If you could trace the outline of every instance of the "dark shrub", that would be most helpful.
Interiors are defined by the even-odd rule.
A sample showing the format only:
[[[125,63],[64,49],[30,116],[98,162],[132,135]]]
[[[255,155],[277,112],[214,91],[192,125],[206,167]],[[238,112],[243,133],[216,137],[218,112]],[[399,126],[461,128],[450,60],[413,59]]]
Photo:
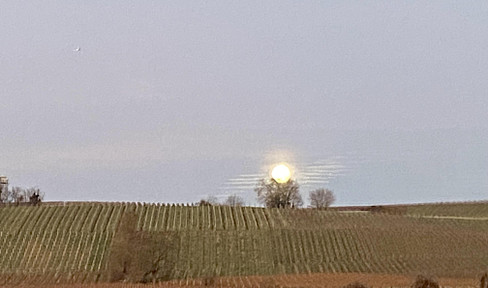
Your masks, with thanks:
[[[488,288],[488,273],[484,273],[486,274],[483,274],[480,280],[480,288]]]
[[[204,287],[205,286],[214,286],[215,282],[215,278],[210,276],[206,277],[203,280]]]
[[[368,288],[368,286],[359,282],[354,282],[349,284],[345,286],[343,287],[345,288]]]
[[[418,275],[415,281],[412,285],[412,288],[439,288],[439,284],[433,279],[422,275]]]

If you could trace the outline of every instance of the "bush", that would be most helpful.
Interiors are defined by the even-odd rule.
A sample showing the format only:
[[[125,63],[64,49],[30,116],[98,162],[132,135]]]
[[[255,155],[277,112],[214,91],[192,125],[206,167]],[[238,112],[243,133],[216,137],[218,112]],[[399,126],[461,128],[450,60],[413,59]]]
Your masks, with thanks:
[[[368,286],[359,282],[354,282],[349,284],[345,286],[343,287],[345,288],[368,288]]]
[[[214,286],[215,282],[216,282],[214,277],[208,276],[204,278],[203,281],[204,286]]]
[[[415,281],[412,286],[412,288],[439,288],[439,286],[438,282],[433,279],[432,278],[421,275],[418,275]]]
[[[486,274],[483,274],[480,280],[480,288],[488,288],[488,273],[484,273]]]
[[[177,243],[180,241],[175,234],[168,232],[146,232],[137,230],[137,222],[138,218],[136,213],[132,211],[126,211],[121,218],[119,226],[113,238],[108,263],[108,277],[110,282],[140,282],[144,283],[169,280],[172,276],[176,260]]]

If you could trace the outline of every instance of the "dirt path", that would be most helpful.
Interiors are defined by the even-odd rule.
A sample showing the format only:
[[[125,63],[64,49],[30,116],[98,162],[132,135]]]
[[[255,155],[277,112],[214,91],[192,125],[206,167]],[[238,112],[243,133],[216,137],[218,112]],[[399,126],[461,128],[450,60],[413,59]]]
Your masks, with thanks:
[[[20,284],[13,286],[3,286],[8,287],[26,288],[29,287],[44,287],[57,288],[61,287],[74,288],[139,288],[160,287],[169,288],[192,287],[194,288],[199,287],[203,288],[207,287],[234,288],[240,287],[247,288],[292,288],[296,287],[317,288],[321,287],[332,288],[339,288],[351,283],[358,282],[366,285],[370,287],[410,287],[415,280],[415,276],[384,274],[341,273],[313,273],[311,274],[293,274],[262,276],[220,277],[202,279],[180,280],[176,280],[153,284],[110,283],[79,284],[29,285]],[[438,278],[437,281],[441,287],[461,287],[465,288],[472,287],[479,287],[479,279],[453,278]]]

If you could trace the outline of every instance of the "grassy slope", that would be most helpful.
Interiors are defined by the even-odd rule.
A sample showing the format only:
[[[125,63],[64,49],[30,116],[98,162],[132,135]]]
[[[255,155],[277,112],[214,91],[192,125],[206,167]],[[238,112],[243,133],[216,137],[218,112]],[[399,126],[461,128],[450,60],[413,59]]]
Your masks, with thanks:
[[[441,205],[438,214],[432,214],[426,205],[409,207],[407,215],[398,215],[359,213],[346,213],[304,210],[284,210],[259,208],[195,207],[102,203],[88,203],[63,206],[19,207],[0,207],[0,272],[4,275],[45,275],[42,279],[71,279],[77,282],[93,282],[103,275],[111,239],[116,229],[122,212],[130,205],[134,206],[139,217],[138,230],[155,232],[175,231],[179,234],[178,257],[174,278],[216,276],[322,272],[353,272],[403,274],[427,273],[447,277],[475,277],[488,267],[488,221],[477,221],[461,219],[437,219],[413,217],[408,215],[450,215],[472,217],[482,215],[488,208],[488,204],[477,203],[475,214],[472,204],[458,204],[446,214]]]

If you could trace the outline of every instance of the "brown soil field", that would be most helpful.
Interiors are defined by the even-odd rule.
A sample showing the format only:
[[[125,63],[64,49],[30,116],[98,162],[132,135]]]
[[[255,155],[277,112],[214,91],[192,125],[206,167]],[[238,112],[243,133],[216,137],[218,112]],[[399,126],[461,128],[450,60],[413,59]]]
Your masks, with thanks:
[[[244,287],[248,288],[255,287],[291,288],[296,287],[343,287],[351,283],[358,282],[366,285],[369,287],[410,287],[415,280],[415,275],[410,276],[386,274],[337,273],[336,274],[315,273],[311,274],[258,276],[232,277],[222,277],[199,279],[185,280],[164,282],[153,284],[106,283],[90,284],[59,284],[43,285],[30,281],[29,284],[21,284],[5,286],[3,287],[36,287],[57,288],[61,287],[74,288],[129,288],[162,287],[172,288],[181,287]],[[457,278],[435,278],[441,287],[479,287],[479,279]]]

